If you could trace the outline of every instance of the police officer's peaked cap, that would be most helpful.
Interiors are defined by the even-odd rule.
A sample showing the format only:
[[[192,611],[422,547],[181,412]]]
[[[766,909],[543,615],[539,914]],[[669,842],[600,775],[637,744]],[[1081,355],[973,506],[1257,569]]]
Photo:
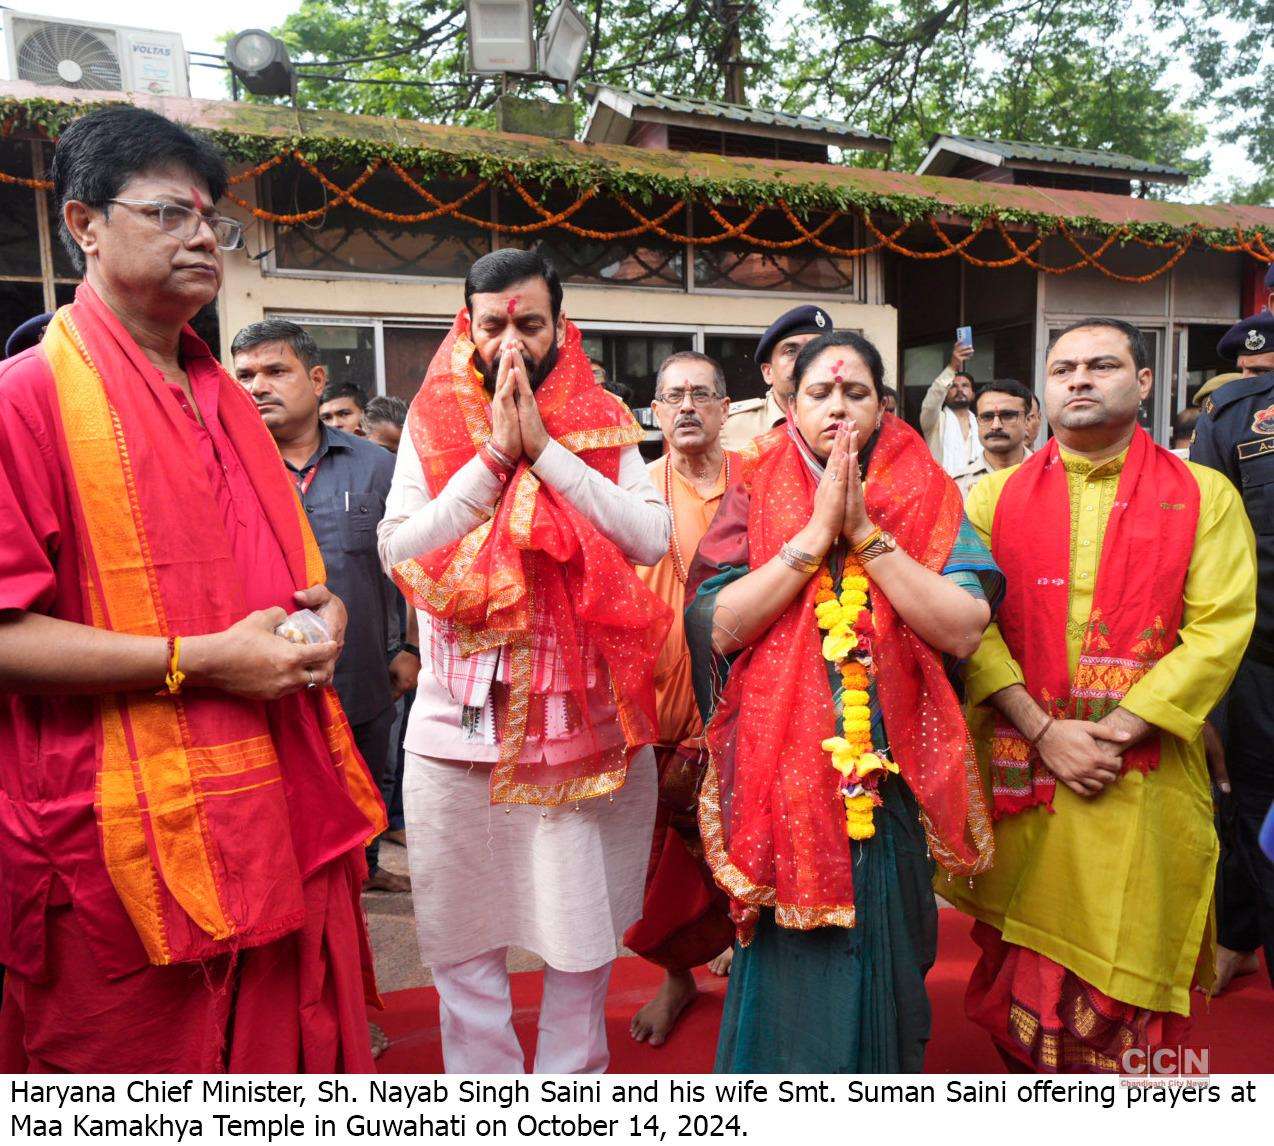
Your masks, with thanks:
[[[795,335],[828,333],[834,330],[832,319],[822,308],[814,305],[805,305],[791,309],[777,319],[764,333],[758,343],[754,359],[758,365],[768,362],[775,346],[784,339]]]
[[[1235,361],[1244,354],[1274,353],[1274,315],[1267,310],[1263,310],[1236,323],[1220,340],[1217,347],[1219,356],[1230,361]]]
[[[45,329],[54,316],[53,313],[42,313],[26,320],[9,335],[4,347],[4,357],[11,357],[39,343],[42,339]]]

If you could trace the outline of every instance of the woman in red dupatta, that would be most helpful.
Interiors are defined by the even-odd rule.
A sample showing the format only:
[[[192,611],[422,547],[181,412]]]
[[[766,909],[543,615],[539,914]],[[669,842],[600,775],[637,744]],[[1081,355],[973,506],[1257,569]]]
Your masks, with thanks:
[[[723,657],[734,657],[707,730],[710,760],[699,807],[705,849],[717,881],[730,895],[740,932],[715,1067],[722,1072],[895,1072],[921,1070],[930,1020],[923,978],[936,953],[936,910],[930,886],[933,859],[955,873],[982,871],[991,861],[992,836],[969,736],[947,669],[976,648],[1000,588],[999,572],[964,518],[960,495],[915,432],[880,407],[883,365],[874,345],[856,334],[823,335],[801,350],[786,436],[772,443],[748,480],[729,490],[690,570],[687,630],[702,684],[709,663],[719,679]]]

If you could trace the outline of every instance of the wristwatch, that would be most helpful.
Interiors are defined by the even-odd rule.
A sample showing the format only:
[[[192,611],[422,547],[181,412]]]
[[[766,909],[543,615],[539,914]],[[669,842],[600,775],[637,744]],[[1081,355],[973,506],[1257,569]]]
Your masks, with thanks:
[[[854,556],[862,563],[866,563],[885,553],[894,551],[898,546],[895,537],[891,534],[882,530],[862,549],[855,552]]]

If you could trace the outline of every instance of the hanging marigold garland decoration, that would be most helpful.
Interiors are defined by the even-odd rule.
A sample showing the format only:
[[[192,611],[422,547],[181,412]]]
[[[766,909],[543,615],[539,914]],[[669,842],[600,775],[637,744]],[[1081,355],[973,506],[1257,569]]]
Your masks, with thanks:
[[[823,633],[822,656],[833,665],[840,679],[837,734],[823,741],[821,747],[831,755],[831,764],[842,777],[839,791],[845,803],[847,835],[852,840],[865,840],[875,835],[874,809],[881,804],[878,785],[885,774],[900,771],[885,751],[874,750],[871,729],[870,688],[874,672],[872,656],[873,627],[868,595],[869,583],[862,563],[852,557],[845,561],[838,594],[831,576],[826,570],[820,574],[815,599],[815,617]]]
[[[968,221],[969,233],[954,241],[939,222],[938,213],[958,215],[958,207],[942,207],[919,219],[903,219],[891,231],[879,227],[870,208],[828,209],[811,228],[783,198],[747,208],[742,219],[732,223],[718,204],[705,197],[681,197],[649,217],[621,191],[593,185],[578,191],[574,200],[556,211],[543,203],[512,170],[493,178],[477,180],[454,200],[443,200],[390,156],[372,158],[347,186],[341,186],[301,151],[289,146],[230,177],[232,187],[248,184],[290,160],[317,181],[327,197],[320,207],[291,213],[268,210],[228,189],[226,198],[257,219],[281,226],[297,226],[319,219],[334,207],[349,207],[384,222],[407,226],[446,218],[487,231],[508,235],[530,235],[555,229],[592,242],[617,242],[652,233],[668,242],[698,248],[735,240],[757,250],[777,252],[808,245],[834,258],[854,258],[884,250],[912,260],[930,261],[958,257],[974,267],[998,269],[1020,264],[1049,275],[1062,275],[1087,267],[1121,283],[1147,283],[1170,271],[1196,243],[1226,253],[1242,253],[1264,263],[1274,263],[1274,247],[1262,232],[1233,228],[1234,243],[1191,226],[1175,239],[1149,238],[1128,226],[1112,226],[1092,251],[1082,244],[1065,218],[1013,224],[1019,231],[1032,226],[1035,234],[1022,246],[1005,220],[993,212]],[[383,168],[429,205],[424,211],[409,213],[388,211],[368,202],[358,193]],[[529,224],[482,218],[463,209],[490,188],[496,178],[538,217]],[[1127,243],[1169,252],[1161,264],[1146,274],[1127,276],[1101,262],[1114,245]],[[611,200],[635,221],[633,226],[607,230],[579,226],[572,217],[599,196]],[[875,241],[850,248],[830,242],[824,236],[837,222],[856,219]],[[684,233],[667,225],[692,206],[700,208],[719,230],[711,233]],[[792,238],[777,239],[751,233],[751,229],[768,210],[779,211],[793,230]],[[1075,250],[1077,258],[1062,265],[1049,265],[1035,256],[1053,234]],[[937,248],[915,249],[900,240],[916,222],[926,222],[940,243]],[[1008,250],[1003,258],[985,258],[971,253],[974,240],[993,231]],[[52,181],[0,172],[0,184],[50,191]],[[5,137],[14,129],[10,121],[0,132]]]

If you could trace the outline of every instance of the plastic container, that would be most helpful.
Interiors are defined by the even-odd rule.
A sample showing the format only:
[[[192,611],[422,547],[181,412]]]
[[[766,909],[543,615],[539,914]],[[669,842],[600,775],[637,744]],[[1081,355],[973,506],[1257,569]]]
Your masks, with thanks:
[[[303,609],[291,614],[275,628],[275,634],[295,644],[307,645],[327,642],[332,639],[330,631],[321,618],[313,610]]]

